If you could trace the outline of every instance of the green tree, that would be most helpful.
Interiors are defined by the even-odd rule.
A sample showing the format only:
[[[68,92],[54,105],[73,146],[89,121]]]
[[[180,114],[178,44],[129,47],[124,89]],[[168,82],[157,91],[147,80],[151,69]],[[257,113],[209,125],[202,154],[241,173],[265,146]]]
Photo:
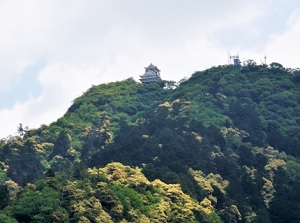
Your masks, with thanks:
[[[23,191],[18,200],[14,203],[10,209],[13,217],[20,222],[37,222],[35,223],[42,222],[44,223],[49,222],[69,222],[68,217],[67,211],[61,206],[62,204],[60,198],[59,193],[51,188],[46,187],[39,191],[34,189],[26,188],[24,192]]]
[[[18,223],[18,221],[16,219],[12,218],[5,214],[0,213],[0,223]]]
[[[53,155],[58,155],[65,156],[67,153],[68,149],[70,149],[71,145],[71,137],[66,130],[62,130],[58,135],[56,142],[55,141],[54,146]]]
[[[10,196],[9,198],[9,193],[8,189],[6,185],[0,185],[0,210],[4,208],[8,205],[8,203]]]

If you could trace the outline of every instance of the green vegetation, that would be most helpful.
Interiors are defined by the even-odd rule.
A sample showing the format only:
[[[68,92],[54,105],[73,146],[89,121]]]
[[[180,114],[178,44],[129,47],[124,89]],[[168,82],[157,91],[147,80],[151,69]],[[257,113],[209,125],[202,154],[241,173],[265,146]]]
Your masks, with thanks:
[[[300,184],[300,80],[299,69],[285,68],[277,62],[268,65],[258,65],[250,59],[242,67],[232,65],[213,67],[204,71],[195,72],[191,77],[177,84],[171,81],[165,81],[147,84],[136,83],[132,78],[123,81],[93,86],[75,100],[64,116],[48,126],[44,125],[37,129],[19,127],[20,136],[15,136],[0,140],[0,222],[214,222],[273,222],[300,222],[299,188]]]

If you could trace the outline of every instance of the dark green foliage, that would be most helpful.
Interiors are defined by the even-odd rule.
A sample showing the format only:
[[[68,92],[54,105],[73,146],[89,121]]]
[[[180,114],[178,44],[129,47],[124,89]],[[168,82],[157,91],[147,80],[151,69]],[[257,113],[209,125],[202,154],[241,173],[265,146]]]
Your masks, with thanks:
[[[182,190],[200,202],[206,199],[207,214],[198,214],[201,222],[227,222],[231,219],[242,222],[298,222],[300,218],[299,194],[300,180],[300,117],[300,78],[299,69],[288,69],[277,63],[266,65],[258,65],[252,60],[248,60],[241,66],[220,66],[197,72],[177,85],[172,81],[165,81],[143,85],[130,78],[123,81],[93,86],[75,100],[64,116],[48,126],[44,125],[37,129],[30,129],[19,126],[21,135],[0,140],[0,208],[4,210],[0,217],[0,221],[14,222],[14,218],[22,222],[42,222],[95,221],[118,222],[125,218],[129,221],[134,221],[143,215],[148,216],[160,199],[153,188],[130,187],[119,184],[112,184],[105,174],[99,172],[95,175],[89,175],[87,167],[105,166],[109,163],[118,161],[131,166],[139,166],[149,180],[159,179],[167,183],[180,183]],[[171,209],[176,213],[180,211],[177,205],[173,205]],[[170,215],[168,219],[182,219]],[[36,182],[31,188],[25,185]],[[191,174],[191,170],[198,174]]]
[[[23,183],[31,182],[42,176],[44,168],[41,162],[42,155],[37,151],[40,149],[39,145],[34,138],[27,138],[15,137],[10,139],[0,152],[1,156],[1,161],[3,160],[6,164],[8,168],[7,173],[6,171],[7,176],[15,181],[20,184],[25,184]]]
[[[62,130],[58,135],[57,139],[54,144],[53,156],[54,155],[58,155],[65,156],[68,150],[69,149],[70,149],[71,140],[71,136],[66,132],[68,131]]]
[[[0,185],[0,210],[7,206],[8,205],[9,197],[9,193],[8,189],[6,185]]]
[[[23,191],[19,199],[12,207],[11,211],[12,215],[20,222],[68,222],[68,215],[66,210],[61,207],[61,202],[59,194],[51,188],[46,187],[39,191],[28,188]]]
[[[294,75],[293,80],[294,82],[298,84],[300,83],[300,75],[299,71]]]
[[[221,218],[214,212],[211,213],[204,218],[203,221],[205,223],[222,223]]]
[[[0,212],[0,223],[15,223],[19,222],[15,219],[8,216],[4,214],[1,214]]]
[[[127,216],[128,220],[132,220],[134,219],[130,219],[129,216],[128,212],[133,208],[138,210],[142,213],[148,215],[149,215],[149,209],[148,207],[144,205],[143,200],[141,196],[138,192],[131,188],[123,188],[116,185],[110,187],[115,193],[115,194],[119,199],[121,202],[124,208],[125,216]]]

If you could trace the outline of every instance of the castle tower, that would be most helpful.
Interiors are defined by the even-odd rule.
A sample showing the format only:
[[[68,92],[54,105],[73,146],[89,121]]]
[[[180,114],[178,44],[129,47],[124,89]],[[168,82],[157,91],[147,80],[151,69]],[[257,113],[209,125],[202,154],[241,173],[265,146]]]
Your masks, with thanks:
[[[139,80],[143,83],[147,83],[151,82],[160,81],[161,79],[160,75],[160,71],[156,66],[151,63],[148,67],[145,67],[145,73],[142,75],[140,75],[140,79]]]

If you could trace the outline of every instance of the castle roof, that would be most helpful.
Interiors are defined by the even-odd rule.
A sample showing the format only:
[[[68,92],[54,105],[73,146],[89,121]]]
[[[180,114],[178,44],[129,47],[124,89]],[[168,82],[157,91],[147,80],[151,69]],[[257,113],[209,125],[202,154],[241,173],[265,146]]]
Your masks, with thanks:
[[[161,71],[156,67],[158,66],[156,66],[151,63],[150,64],[148,67],[145,67],[146,70],[154,70]]]

